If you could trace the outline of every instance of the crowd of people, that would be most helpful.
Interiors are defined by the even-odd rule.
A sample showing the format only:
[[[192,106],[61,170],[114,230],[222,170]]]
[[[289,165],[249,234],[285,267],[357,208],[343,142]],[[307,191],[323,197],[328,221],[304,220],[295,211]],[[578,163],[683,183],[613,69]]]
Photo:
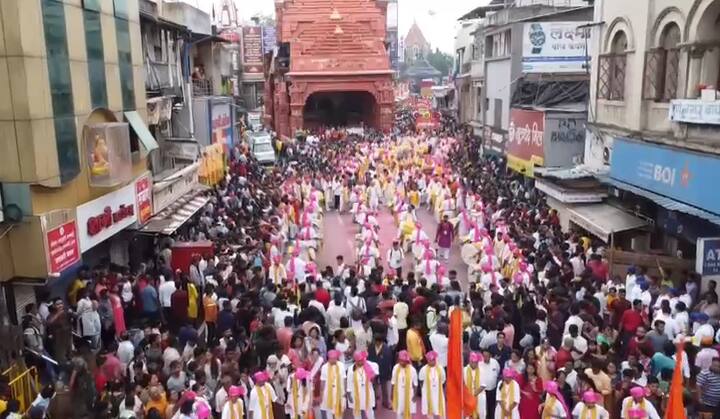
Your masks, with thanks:
[[[58,364],[33,356],[29,361],[40,365],[45,385],[27,413],[29,418],[268,419],[332,418],[394,415],[399,419],[447,416],[446,384],[449,314],[459,309],[463,319],[464,384],[476,400],[472,419],[599,419],[660,418],[666,410],[670,383],[680,346],[687,414],[720,418],[720,356],[718,352],[720,309],[714,283],[701,293],[698,278],[690,273],[675,284],[640,267],[629,269],[624,277],[613,275],[604,254],[605,245],[581,232],[562,232],[557,215],[545,203],[540,193],[506,170],[502,159],[483,157],[479,142],[451,125],[432,133],[416,133],[406,118],[398,118],[404,123],[391,134],[343,135],[340,130],[312,144],[297,144],[278,168],[262,170],[242,144],[229,153],[227,178],[211,191],[209,203],[174,240],[211,240],[213,251],[195,256],[187,271],[172,269],[173,240],[159,240],[154,256],[133,270],[108,264],[81,269],[65,297],[28,306],[22,324],[26,344],[36,354],[47,354]],[[357,223],[356,248],[352,255],[338,255],[333,266],[319,266],[318,254],[325,250],[324,216],[333,210]],[[448,263],[450,250],[462,246],[471,250],[466,283]],[[395,220],[394,242],[383,248],[378,219],[390,212]],[[20,418],[19,405],[4,389],[0,417]],[[429,211],[438,225],[423,226],[417,215]]]

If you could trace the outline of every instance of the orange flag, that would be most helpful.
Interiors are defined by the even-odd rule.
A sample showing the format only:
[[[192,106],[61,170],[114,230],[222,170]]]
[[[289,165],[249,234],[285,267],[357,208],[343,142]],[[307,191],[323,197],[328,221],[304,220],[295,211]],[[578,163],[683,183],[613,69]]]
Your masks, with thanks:
[[[476,407],[476,400],[474,396],[467,387],[463,384],[463,362],[462,349],[463,341],[462,318],[462,311],[456,307],[452,312],[450,318],[448,353],[447,380],[447,419],[460,419],[464,416],[471,416]]]
[[[670,388],[668,402],[665,414],[665,419],[687,419],[683,401],[683,380],[682,367],[684,352],[684,339],[677,346],[677,355]]]

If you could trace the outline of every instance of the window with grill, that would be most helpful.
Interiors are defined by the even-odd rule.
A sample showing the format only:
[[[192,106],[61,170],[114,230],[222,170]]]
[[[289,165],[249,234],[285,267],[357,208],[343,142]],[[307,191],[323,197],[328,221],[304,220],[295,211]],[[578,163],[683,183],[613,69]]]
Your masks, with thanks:
[[[624,100],[626,61],[626,54],[607,54],[600,56],[599,60],[598,93],[598,97],[602,99],[617,100]]]
[[[626,65],[627,60],[626,53],[628,43],[626,35],[623,31],[618,31],[613,38],[610,49],[610,53],[599,56],[599,64],[598,85],[597,89],[599,98],[613,100],[624,100]]]
[[[679,60],[679,56],[680,30],[676,23],[670,23],[664,29],[660,40],[661,45],[646,52],[645,57],[645,67],[643,85],[643,99],[652,100],[662,102],[667,102],[677,97]]]

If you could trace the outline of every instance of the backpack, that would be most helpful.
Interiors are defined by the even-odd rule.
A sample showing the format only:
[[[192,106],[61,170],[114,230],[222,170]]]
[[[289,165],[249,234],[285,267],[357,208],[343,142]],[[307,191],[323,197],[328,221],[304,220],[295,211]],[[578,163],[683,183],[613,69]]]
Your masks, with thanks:
[[[482,328],[476,326],[472,326],[470,334],[468,343],[471,351],[480,351],[480,347],[481,337]]]

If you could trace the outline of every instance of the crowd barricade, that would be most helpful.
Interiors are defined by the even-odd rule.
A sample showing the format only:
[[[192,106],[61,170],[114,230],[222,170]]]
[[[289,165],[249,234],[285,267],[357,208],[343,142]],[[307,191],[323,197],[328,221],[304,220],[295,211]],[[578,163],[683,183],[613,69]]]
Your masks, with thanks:
[[[8,381],[8,385],[10,389],[11,398],[19,400],[20,412],[27,412],[40,390],[40,385],[38,372],[35,366],[27,368],[23,364],[15,363],[2,374]]]

